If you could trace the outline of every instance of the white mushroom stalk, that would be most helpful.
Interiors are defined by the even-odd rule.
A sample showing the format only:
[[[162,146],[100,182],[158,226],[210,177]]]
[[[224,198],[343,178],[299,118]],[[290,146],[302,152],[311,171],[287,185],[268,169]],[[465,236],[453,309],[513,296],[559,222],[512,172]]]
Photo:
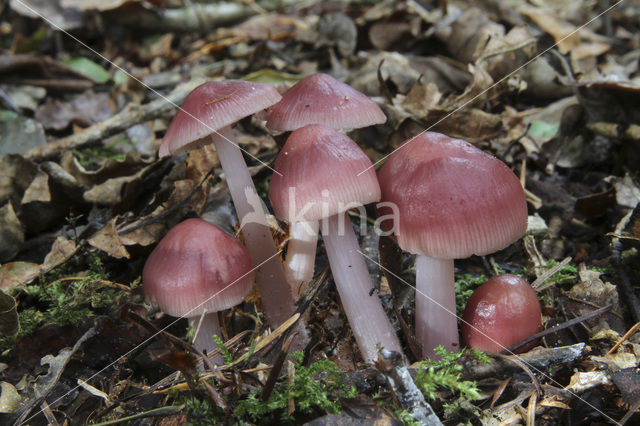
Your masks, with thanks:
[[[313,277],[319,228],[319,221],[302,221],[298,222],[291,222],[289,226],[289,237],[285,267],[285,272],[293,294],[296,298],[303,294],[308,284]]]
[[[416,286],[415,307],[416,311],[415,330],[416,339],[423,345],[423,357],[434,359],[437,355],[434,349],[441,344],[449,352],[456,352],[460,350],[456,315],[456,304],[454,279],[454,259],[437,259],[419,254],[416,258]]]
[[[341,213],[327,218],[326,231],[322,229],[322,234],[333,277],[346,315],[349,320],[355,339],[365,361],[370,362],[377,360],[379,348],[383,348],[403,354],[400,344],[376,293],[363,256],[360,252],[360,248],[355,233],[346,213]]]

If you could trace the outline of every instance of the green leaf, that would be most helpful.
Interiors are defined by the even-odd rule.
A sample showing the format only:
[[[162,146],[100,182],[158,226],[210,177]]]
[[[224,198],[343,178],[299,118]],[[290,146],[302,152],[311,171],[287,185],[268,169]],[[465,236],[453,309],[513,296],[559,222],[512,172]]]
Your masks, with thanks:
[[[110,80],[110,75],[104,68],[92,61],[84,57],[77,58],[73,58],[65,61],[63,63],[72,69],[86,76],[95,82],[100,84],[104,84]]]
[[[125,72],[119,69],[114,73],[114,82],[117,86],[118,85],[126,83],[129,79],[129,75]]]
[[[548,139],[556,135],[559,128],[559,124],[551,124],[541,121],[532,121],[528,133],[531,136],[542,139]]]
[[[277,85],[283,83],[287,83],[292,85],[298,82],[302,77],[297,75],[278,71],[270,69],[262,69],[244,76],[243,79],[249,81],[274,85]]]

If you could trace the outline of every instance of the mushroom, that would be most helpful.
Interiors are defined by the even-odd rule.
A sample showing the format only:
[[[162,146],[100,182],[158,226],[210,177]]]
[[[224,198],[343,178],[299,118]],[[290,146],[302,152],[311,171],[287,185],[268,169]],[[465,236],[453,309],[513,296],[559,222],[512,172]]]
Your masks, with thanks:
[[[277,102],[281,97],[271,85],[240,81],[207,82],[193,90],[185,99],[180,110],[173,119],[163,139],[159,152],[160,157],[196,148],[211,142],[215,145],[227,182],[246,244],[256,269],[256,279],[267,317],[271,326],[276,328],[294,313],[295,309],[293,298],[267,221],[253,182],[238,145],[231,141],[231,125],[242,118],[255,113]]]
[[[380,196],[380,189],[369,159],[353,140],[338,131],[319,125],[309,125],[292,132],[275,161],[275,169],[281,174],[273,174],[268,195],[276,215],[290,221],[323,221],[321,230],[334,279],[343,307],[364,360],[371,363],[377,359],[377,345],[402,354],[399,342],[379,299],[373,289],[373,285],[352,226],[346,213],[349,209],[377,201]],[[369,171],[357,174],[365,168]]]
[[[190,323],[196,325],[200,317],[205,313],[194,345],[197,349],[210,352],[217,347],[211,336],[215,334],[220,335],[220,329],[217,312],[227,309],[240,303],[251,289],[254,279],[252,263],[247,249],[237,240],[214,225],[201,219],[187,219],[171,229],[157,245],[147,259],[143,269],[142,280],[146,298],[159,306],[162,311],[172,316],[189,318]]]
[[[395,233],[399,246],[404,250],[417,255],[416,264],[416,289],[415,332],[425,357],[436,357],[434,348],[440,344],[450,351],[459,351],[456,315],[453,259],[491,253],[506,247],[524,234],[527,223],[527,208],[524,192],[518,179],[505,164],[464,141],[433,132],[425,132],[408,141],[388,157],[379,174],[383,202],[388,203],[378,209],[379,221],[387,225],[382,228]]]
[[[461,331],[462,337],[467,346],[484,351],[499,352],[541,331],[541,310],[539,301],[536,293],[526,280],[516,275],[505,274],[491,278],[475,290],[468,301],[462,317]],[[518,348],[518,352],[530,349],[535,343]]]
[[[320,124],[338,130],[349,130],[385,123],[386,116],[377,104],[367,96],[327,74],[317,73],[306,77],[286,91],[279,102],[266,109],[267,127],[276,131],[292,131],[311,124]],[[319,225],[317,221],[294,220],[289,223],[290,238],[287,249],[285,271],[294,295],[304,291],[304,285],[312,279],[314,267]]]

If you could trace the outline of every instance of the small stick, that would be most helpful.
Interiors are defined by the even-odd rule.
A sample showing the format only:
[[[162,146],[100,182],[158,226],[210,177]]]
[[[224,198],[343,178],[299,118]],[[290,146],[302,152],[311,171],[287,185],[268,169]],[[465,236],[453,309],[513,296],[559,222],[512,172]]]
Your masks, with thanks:
[[[261,394],[261,398],[264,402],[268,400],[274,388],[283,366],[289,351],[294,335],[290,335],[284,342],[282,346],[281,350],[276,359],[270,372]]]
[[[608,351],[606,355],[610,355],[613,353],[626,341],[640,328],[640,322],[638,322],[628,330],[614,346]]]
[[[599,316],[605,313],[611,309],[613,305],[608,305],[604,307],[567,321],[536,334],[515,344],[500,352],[502,354],[508,354],[525,345],[540,338],[567,328]]]

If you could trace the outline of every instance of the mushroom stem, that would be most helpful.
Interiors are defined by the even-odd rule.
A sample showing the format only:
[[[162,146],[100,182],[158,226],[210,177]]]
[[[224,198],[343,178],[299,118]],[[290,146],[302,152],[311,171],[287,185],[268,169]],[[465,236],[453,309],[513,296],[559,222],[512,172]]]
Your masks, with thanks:
[[[243,240],[249,252],[253,263],[256,268],[255,272],[256,280],[268,321],[271,327],[276,328],[293,315],[295,311],[294,301],[274,242],[268,225],[263,207],[239,147],[231,141],[231,127],[227,126],[219,130],[211,136],[226,177],[227,183],[237,214],[243,236]]]
[[[355,338],[364,360],[368,362],[374,362],[377,358],[378,345],[392,351],[396,351],[404,356],[397,337],[393,329],[377,295],[373,289],[373,284],[360,249],[355,233],[346,213],[341,213],[329,217],[323,226],[322,233],[333,276],[341,301]]]
[[[200,322],[200,316],[189,318],[189,324],[195,329],[197,333],[193,342],[195,348],[208,354],[217,349],[218,347],[212,337],[215,333],[215,335],[221,336],[221,331],[217,312],[205,313],[205,314]],[[213,362],[219,365],[224,363],[221,357],[216,357]]]
[[[302,221],[298,222],[291,222],[289,226],[289,231],[290,239],[288,243],[285,270],[286,275],[294,295],[298,296],[302,294],[313,277],[319,226],[319,221]]]
[[[418,255],[416,259],[416,292],[415,335],[422,347],[422,353],[424,357],[433,359],[437,357],[434,347],[441,345],[448,351],[460,351],[457,323],[454,277],[454,259],[437,259],[422,255]]]

